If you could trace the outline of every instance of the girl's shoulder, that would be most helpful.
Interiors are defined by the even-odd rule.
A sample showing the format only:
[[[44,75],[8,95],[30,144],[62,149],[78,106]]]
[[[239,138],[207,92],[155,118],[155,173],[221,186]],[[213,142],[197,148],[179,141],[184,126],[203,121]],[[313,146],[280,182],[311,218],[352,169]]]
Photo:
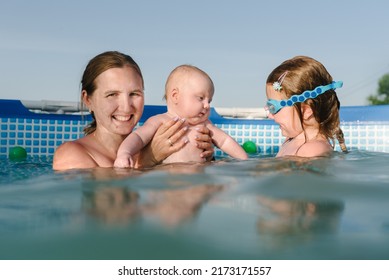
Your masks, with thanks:
[[[325,156],[329,154],[333,151],[333,148],[328,141],[324,140],[315,140],[304,143],[300,148],[299,148],[296,154],[296,156],[305,157],[310,157]]]

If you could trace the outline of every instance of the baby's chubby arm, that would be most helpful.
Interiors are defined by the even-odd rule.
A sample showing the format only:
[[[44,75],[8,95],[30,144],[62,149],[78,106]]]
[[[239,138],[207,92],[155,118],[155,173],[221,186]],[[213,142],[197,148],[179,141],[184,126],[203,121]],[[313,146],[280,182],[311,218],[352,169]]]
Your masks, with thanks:
[[[163,119],[162,115],[155,115],[157,116],[150,117],[143,125],[139,127],[125,138],[118,150],[117,157],[114,163],[114,167],[126,168],[127,167],[134,167],[135,163],[133,157],[140,152],[141,149],[149,143],[152,139],[157,130],[162,123]]]
[[[247,154],[241,146],[229,135],[219,128],[215,126],[210,122],[207,122],[206,127],[211,131],[211,135],[213,143],[220,149],[232,157],[238,159],[244,160],[248,158]]]

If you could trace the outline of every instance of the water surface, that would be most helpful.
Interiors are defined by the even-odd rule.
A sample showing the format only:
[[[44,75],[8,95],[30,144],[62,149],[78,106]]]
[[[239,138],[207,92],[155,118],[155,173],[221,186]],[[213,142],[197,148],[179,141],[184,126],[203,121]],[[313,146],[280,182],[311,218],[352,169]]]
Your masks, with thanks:
[[[148,170],[117,170],[109,168],[56,172],[51,169],[51,158],[30,158],[26,161],[12,162],[3,158],[0,163],[0,259],[389,259],[389,183],[389,154],[358,151],[353,151],[348,154],[335,153],[333,157],[307,160],[293,158],[285,159],[253,157],[246,161],[222,159],[210,164],[171,164]]]

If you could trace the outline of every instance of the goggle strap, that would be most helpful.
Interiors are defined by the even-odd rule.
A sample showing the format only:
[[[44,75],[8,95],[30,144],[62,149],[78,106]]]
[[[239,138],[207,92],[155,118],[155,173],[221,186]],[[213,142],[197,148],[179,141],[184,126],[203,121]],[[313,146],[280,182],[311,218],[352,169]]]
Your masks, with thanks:
[[[294,95],[289,98],[289,99],[280,101],[280,104],[282,107],[287,106],[291,106],[295,103],[299,102],[303,102],[308,99],[312,98],[316,98],[317,96],[322,94],[331,89],[341,88],[343,86],[343,82],[341,81],[335,82],[335,81],[330,84],[323,86],[319,86],[312,90],[308,90],[299,95]]]
[[[324,86],[319,86],[312,90],[308,90],[299,95],[294,95],[289,98],[290,99],[284,100],[268,100],[267,104],[267,108],[270,113],[275,114],[281,109],[286,106],[291,106],[296,103],[299,102],[303,102],[308,99],[312,98],[316,98],[319,95],[324,93],[329,90],[334,89],[340,88],[344,85],[342,81],[336,81],[338,82],[333,81],[332,83]]]

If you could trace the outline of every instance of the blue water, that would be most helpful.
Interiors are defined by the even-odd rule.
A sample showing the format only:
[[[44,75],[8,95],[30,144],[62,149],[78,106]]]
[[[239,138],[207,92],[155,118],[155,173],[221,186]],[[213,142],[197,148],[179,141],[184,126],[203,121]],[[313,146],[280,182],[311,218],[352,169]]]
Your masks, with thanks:
[[[51,169],[51,158],[30,158],[26,161],[12,162],[7,159],[0,160],[0,259],[389,259],[389,154],[357,151],[346,154],[335,153],[334,157],[308,160],[253,157],[244,162],[224,159],[206,165],[174,164],[143,171],[106,169],[78,170],[57,173]]]

